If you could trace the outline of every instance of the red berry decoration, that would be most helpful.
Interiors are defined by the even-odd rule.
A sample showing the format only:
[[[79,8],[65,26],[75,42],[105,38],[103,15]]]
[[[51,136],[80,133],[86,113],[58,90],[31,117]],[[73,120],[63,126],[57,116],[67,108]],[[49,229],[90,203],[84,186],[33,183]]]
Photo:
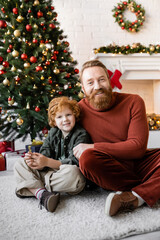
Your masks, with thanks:
[[[61,91],[57,93],[59,93],[60,96],[62,93]]]
[[[18,14],[18,8],[13,8],[12,12],[15,14]]]
[[[56,27],[53,23],[50,23],[49,26],[52,30],[53,29]]]
[[[7,53],[10,53],[11,51],[11,49],[7,49]]]
[[[36,113],[37,112],[41,111],[40,110],[40,109],[37,105],[35,108]]]
[[[23,53],[22,55],[21,53],[21,59],[25,60],[23,61],[27,60],[28,57],[27,54]]]
[[[50,65],[50,61],[46,61],[45,65],[46,63],[46,65]]]
[[[33,56],[30,57],[30,62],[32,63],[36,63],[37,62],[37,58]]]
[[[64,43],[68,48],[69,44],[66,40]]]
[[[6,28],[7,26],[7,24],[4,20],[0,20],[0,28]]]
[[[32,30],[32,26],[29,24],[26,25],[26,30],[29,32],[33,31]]]
[[[75,69],[74,71],[77,75],[79,73],[79,69]]]
[[[43,17],[43,12],[39,11],[38,10],[37,15],[38,18]]]
[[[42,71],[43,70],[42,66],[37,66],[36,69],[36,71]]]
[[[12,49],[13,49],[13,47],[10,43],[9,48]]]
[[[6,61],[4,61],[2,65],[7,68],[9,67],[9,63]]]

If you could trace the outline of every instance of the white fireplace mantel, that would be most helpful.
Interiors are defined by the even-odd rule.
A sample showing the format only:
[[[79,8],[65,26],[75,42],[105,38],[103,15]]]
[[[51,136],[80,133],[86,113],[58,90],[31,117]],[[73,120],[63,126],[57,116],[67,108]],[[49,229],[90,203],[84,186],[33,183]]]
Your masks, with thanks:
[[[103,62],[108,69],[112,71],[116,69],[120,70],[122,72],[122,76],[121,79],[130,80],[156,80],[160,80],[160,54],[154,54],[150,55],[146,53],[128,54],[129,55],[117,54],[107,54],[99,53],[95,55],[95,58],[98,59]]]

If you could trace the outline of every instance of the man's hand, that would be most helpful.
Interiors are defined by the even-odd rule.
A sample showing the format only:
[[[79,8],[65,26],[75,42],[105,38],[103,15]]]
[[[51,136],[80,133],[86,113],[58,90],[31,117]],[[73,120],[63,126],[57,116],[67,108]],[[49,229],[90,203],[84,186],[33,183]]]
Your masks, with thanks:
[[[87,144],[81,143],[79,144],[75,147],[73,149],[73,153],[76,158],[79,159],[81,155],[85,150],[90,148],[94,148],[94,144]]]

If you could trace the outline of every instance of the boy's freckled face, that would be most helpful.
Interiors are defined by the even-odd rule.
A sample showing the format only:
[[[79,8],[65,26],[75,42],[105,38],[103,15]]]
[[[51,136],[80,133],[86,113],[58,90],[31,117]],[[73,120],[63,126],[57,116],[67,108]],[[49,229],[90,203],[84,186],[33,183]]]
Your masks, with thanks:
[[[67,107],[63,107],[62,111],[61,112],[57,112],[55,117],[55,121],[56,125],[62,132],[64,136],[64,137],[72,130],[75,125],[76,120],[74,115],[71,109]]]

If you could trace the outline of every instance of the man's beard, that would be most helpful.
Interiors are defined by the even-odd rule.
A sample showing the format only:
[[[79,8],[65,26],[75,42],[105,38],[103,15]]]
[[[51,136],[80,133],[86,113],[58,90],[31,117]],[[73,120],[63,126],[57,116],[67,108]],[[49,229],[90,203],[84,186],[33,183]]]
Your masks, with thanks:
[[[86,97],[93,108],[101,110],[108,109],[110,107],[112,100],[112,89],[110,86],[108,89],[104,88],[102,88],[98,90],[94,90],[91,94],[92,95],[87,96],[86,94]],[[105,93],[102,96],[96,97],[97,92],[98,93],[100,92]]]

